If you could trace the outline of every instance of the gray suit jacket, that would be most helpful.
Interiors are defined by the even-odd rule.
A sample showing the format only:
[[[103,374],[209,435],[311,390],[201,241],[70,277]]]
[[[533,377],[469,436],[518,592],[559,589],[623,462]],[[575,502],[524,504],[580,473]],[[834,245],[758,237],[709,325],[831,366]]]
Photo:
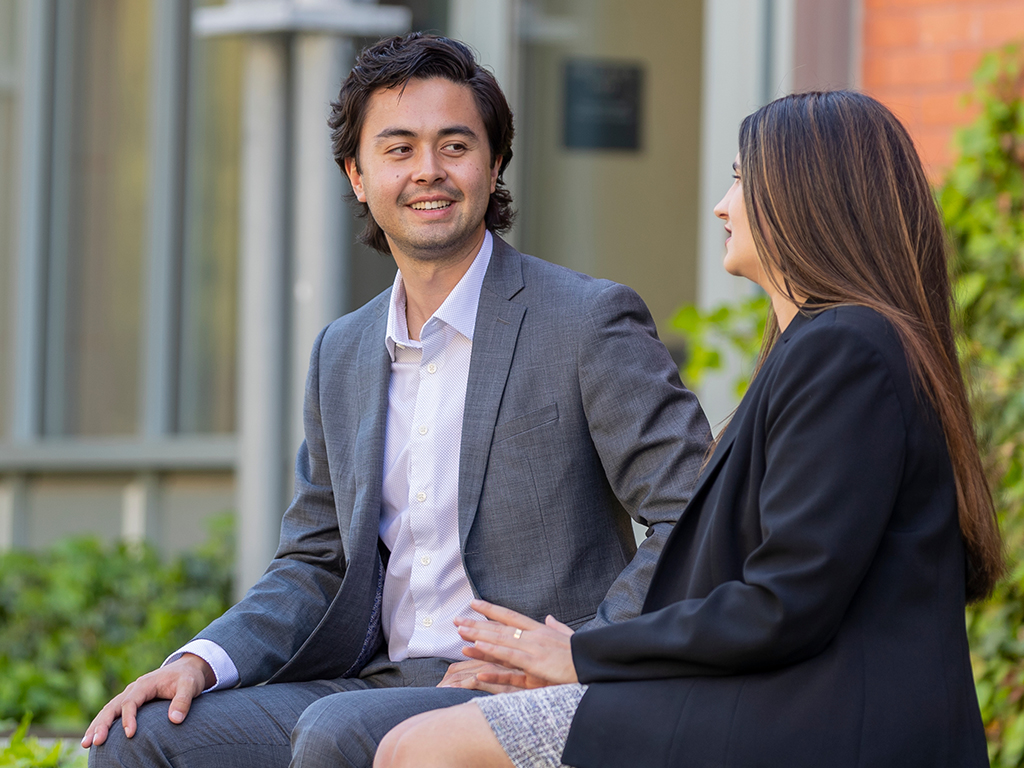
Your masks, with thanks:
[[[694,396],[683,387],[642,300],[628,287],[585,276],[522,254],[495,237],[493,255],[482,287],[470,364],[459,469],[459,533],[465,567],[475,594],[541,620],[549,612],[574,627],[602,626],[638,615],[663,542],[686,504],[709,439],[708,424]],[[381,644],[380,613],[383,570],[378,537],[390,361],[384,342],[390,290],[326,327],[314,343],[305,395],[305,439],[296,460],[295,495],[283,519],[280,546],[268,570],[242,601],[198,635],[224,647],[238,669],[241,685],[355,675]],[[628,514],[649,529],[647,538],[637,552]]]

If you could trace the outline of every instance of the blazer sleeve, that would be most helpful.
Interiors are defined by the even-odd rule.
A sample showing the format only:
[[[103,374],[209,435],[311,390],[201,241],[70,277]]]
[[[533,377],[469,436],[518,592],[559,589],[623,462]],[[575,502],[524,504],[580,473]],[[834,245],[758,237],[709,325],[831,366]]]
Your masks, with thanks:
[[[345,569],[345,560],[335,508],[320,413],[319,363],[325,328],[314,342],[306,385],[304,413],[305,440],[298,451],[295,472],[295,494],[284,516],[279,547],[266,572],[241,600],[196,637],[213,641],[225,650],[238,669],[241,686],[257,684],[268,679],[291,658],[316,627],[339,588]]]
[[[853,327],[826,323],[791,340],[767,384],[767,406],[757,411],[764,420],[763,481],[756,483],[760,457],[732,454],[725,460],[750,461],[752,485],[744,514],[759,515],[762,538],[744,559],[741,578],[721,582],[702,598],[684,599],[620,625],[573,636],[573,659],[581,682],[768,671],[818,654],[835,634],[872,561],[890,517],[900,485],[905,456],[906,422],[892,374],[875,340]],[[715,515],[711,507],[694,514]],[[659,567],[671,570],[671,561]]]
[[[580,628],[588,630],[633,618],[640,613],[654,569],[669,533],[687,505],[710,440],[710,427],[696,398],[680,381],[677,368],[660,339],[645,303],[631,288],[611,282],[590,302],[584,330],[578,339],[577,357],[583,406],[593,441],[612,490],[629,515],[648,530],[636,553],[611,586],[594,619]]]

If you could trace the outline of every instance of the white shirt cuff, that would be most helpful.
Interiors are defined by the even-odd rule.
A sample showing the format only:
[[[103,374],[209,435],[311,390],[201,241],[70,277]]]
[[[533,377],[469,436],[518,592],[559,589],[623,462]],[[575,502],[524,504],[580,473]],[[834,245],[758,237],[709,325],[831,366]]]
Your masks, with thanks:
[[[233,687],[239,683],[237,668],[228,655],[220,646],[210,640],[198,639],[190,642],[167,658],[162,667],[180,658],[184,653],[190,653],[201,658],[209,664],[213,671],[215,678],[215,684],[203,691],[203,693]]]

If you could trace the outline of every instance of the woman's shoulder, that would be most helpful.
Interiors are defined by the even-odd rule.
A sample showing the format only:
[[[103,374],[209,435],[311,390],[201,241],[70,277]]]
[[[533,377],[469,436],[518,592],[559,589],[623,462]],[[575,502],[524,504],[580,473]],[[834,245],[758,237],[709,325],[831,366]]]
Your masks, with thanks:
[[[853,339],[860,338],[869,343],[886,342],[890,340],[899,343],[895,328],[889,320],[877,310],[862,305],[838,305],[823,310],[812,312],[801,311],[794,319],[783,338],[790,334],[793,338],[822,335],[829,336],[839,335],[849,336]]]
[[[835,306],[813,314],[800,314],[779,340],[785,346],[780,368],[794,373],[801,372],[805,375],[809,369],[830,369],[834,375],[863,375],[868,369],[882,369],[891,381],[905,406],[909,405],[914,391],[913,379],[905,350],[897,329],[890,320],[874,309],[857,305]]]
[[[797,354],[834,354],[846,350],[875,351],[890,364],[897,363],[900,368],[906,368],[906,358],[898,332],[890,320],[874,309],[857,305],[835,306],[813,314],[799,314],[779,339],[790,352]]]

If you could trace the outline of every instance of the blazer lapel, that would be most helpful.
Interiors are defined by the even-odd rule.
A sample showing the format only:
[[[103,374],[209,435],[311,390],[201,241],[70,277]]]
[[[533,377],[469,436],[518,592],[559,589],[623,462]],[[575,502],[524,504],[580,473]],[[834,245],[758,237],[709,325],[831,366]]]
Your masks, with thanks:
[[[459,466],[459,500],[458,507],[460,543],[463,550],[477,510],[499,407],[507,379],[526,306],[510,301],[524,286],[522,274],[522,256],[495,235],[493,254],[484,279],[477,313],[467,386]]]
[[[702,490],[709,478],[713,477],[718,467],[729,452],[731,446],[735,439],[736,429],[727,429],[726,432],[715,448],[714,452],[707,464],[701,472],[697,483],[691,496],[691,504]]]
[[[385,435],[391,362],[385,343],[389,292],[382,299],[378,306],[376,319],[364,330],[357,353],[356,366],[361,373],[358,389],[361,414],[356,439],[359,465],[355,473],[356,493],[351,532],[352,539],[349,551],[356,555],[366,552],[376,553],[382,493]]]
[[[754,403],[759,401],[763,396],[762,390],[774,367],[774,357],[769,355],[758,376],[751,384],[749,389],[734,412],[724,433],[707,465],[700,474],[698,481],[691,496],[691,505],[714,475],[718,467],[729,453],[729,449],[734,441]],[[785,342],[787,338],[783,337],[780,341]]]

